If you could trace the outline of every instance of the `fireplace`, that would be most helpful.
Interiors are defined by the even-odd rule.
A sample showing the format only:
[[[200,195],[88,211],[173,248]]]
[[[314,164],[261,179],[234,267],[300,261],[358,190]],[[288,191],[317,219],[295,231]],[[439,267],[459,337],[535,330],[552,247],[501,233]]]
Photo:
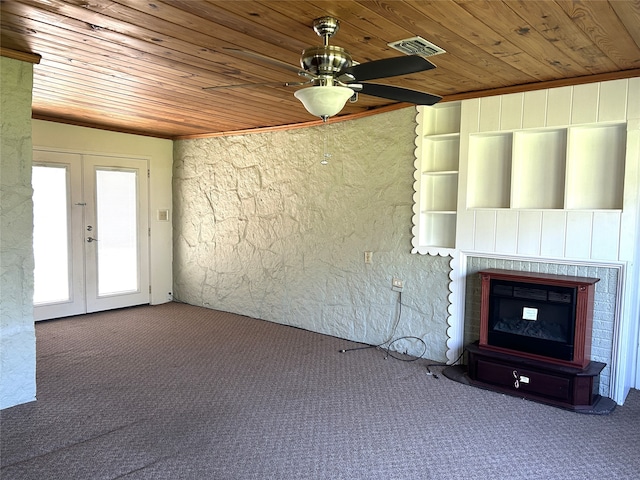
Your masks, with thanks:
[[[481,347],[570,366],[585,367],[590,360],[594,289],[599,279],[492,269],[480,272],[482,284],[481,305],[480,342]]]
[[[598,393],[599,375],[606,364],[590,360],[595,283],[600,279],[504,270],[489,269],[479,272],[481,282],[480,339],[475,344],[467,346],[469,378],[472,384],[575,410],[590,410],[601,398]]]

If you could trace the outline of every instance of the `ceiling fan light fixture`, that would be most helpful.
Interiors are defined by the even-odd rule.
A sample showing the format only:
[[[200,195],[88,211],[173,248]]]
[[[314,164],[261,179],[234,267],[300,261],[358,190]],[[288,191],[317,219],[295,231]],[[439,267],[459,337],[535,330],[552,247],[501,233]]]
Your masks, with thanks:
[[[345,105],[348,99],[353,96],[353,90],[347,87],[331,85],[324,86],[315,86],[309,87],[296,91],[293,96],[300,100],[308,112],[315,116],[325,119],[339,113]]]

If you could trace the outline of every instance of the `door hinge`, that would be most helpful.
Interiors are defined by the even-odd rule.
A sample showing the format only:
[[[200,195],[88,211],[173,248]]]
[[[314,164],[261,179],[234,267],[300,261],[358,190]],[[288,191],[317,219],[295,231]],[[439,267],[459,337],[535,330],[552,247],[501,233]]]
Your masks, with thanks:
[[[151,294],[151,285],[149,285],[149,294]]]
[[[148,235],[150,238],[151,234],[151,229],[149,226],[148,231]]]
[[[150,168],[149,170],[148,168],[147,173],[148,178],[150,178]]]

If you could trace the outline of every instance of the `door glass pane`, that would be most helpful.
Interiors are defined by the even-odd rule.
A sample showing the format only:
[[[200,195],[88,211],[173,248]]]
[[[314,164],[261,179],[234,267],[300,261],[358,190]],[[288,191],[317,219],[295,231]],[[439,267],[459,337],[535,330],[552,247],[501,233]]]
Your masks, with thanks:
[[[68,202],[67,167],[33,166],[32,171],[34,229],[33,245],[35,266],[34,271],[34,305],[65,302],[70,300],[70,296],[68,236]]]
[[[97,243],[98,295],[103,296],[138,291],[138,249],[137,226],[137,176],[135,171],[110,170],[96,169],[96,181]]]

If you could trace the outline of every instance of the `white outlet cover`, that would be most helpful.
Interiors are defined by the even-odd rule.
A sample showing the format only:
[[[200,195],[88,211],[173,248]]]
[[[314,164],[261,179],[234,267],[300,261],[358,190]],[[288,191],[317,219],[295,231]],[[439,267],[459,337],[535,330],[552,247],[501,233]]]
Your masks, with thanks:
[[[159,209],[157,212],[157,220],[160,221],[168,222],[169,220],[169,210],[167,209]]]

